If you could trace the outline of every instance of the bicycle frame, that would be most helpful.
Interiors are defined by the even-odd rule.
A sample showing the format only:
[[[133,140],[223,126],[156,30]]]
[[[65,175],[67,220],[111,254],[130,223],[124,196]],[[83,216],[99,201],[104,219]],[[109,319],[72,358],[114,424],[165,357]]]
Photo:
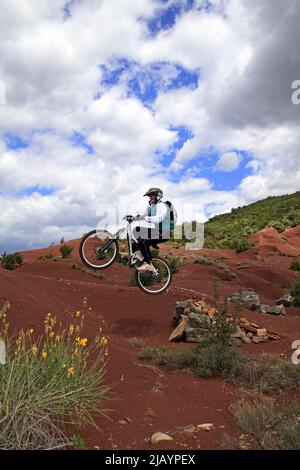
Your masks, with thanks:
[[[120,239],[120,235],[126,231],[127,237],[128,252],[129,256],[130,266],[131,267],[135,266],[132,260],[133,253],[132,248],[132,240],[133,236],[132,235],[131,222],[127,222],[127,223],[126,227],[123,227],[119,229],[118,230],[114,235],[113,239],[109,240],[106,244],[102,246],[101,251],[102,252],[103,252],[116,240]]]

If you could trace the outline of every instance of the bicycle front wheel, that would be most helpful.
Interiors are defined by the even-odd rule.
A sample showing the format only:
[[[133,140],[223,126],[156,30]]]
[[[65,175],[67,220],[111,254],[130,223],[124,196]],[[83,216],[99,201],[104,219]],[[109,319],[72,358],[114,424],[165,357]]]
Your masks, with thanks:
[[[80,257],[84,264],[89,267],[93,269],[104,269],[108,267],[114,263],[119,252],[118,242],[111,233],[103,229],[97,229],[85,234],[80,243],[79,251]]]
[[[167,262],[160,258],[154,257],[151,262],[154,267],[156,272],[141,272],[137,270],[135,275],[136,283],[140,289],[144,292],[148,294],[154,295],[159,294],[163,292],[167,289],[170,284],[172,278],[172,274],[169,266]]]

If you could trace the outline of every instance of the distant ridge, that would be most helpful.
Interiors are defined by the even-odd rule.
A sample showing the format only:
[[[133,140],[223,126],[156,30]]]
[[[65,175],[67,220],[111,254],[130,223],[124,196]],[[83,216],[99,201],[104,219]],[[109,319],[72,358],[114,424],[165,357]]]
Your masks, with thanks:
[[[267,227],[273,227],[280,233],[288,228],[300,225],[300,190],[292,194],[279,196],[272,196],[248,205],[231,210],[231,212],[215,216],[205,223],[205,247],[210,248],[232,248],[238,251],[243,251],[251,247],[251,243],[247,237],[254,234]]]

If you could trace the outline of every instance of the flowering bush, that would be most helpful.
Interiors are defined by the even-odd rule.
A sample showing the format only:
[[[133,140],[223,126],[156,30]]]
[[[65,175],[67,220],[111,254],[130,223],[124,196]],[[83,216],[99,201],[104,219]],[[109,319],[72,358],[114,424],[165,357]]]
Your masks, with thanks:
[[[34,329],[20,330],[17,334],[10,336],[6,312],[4,308],[0,313],[0,339],[4,340],[6,345],[6,365],[0,365],[0,449],[51,449],[71,445],[65,433],[65,424],[70,423],[78,425],[94,424],[93,415],[104,413],[103,402],[110,398],[109,392],[112,387],[104,384],[104,378],[108,353],[107,346],[107,338],[99,331],[96,337],[91,341],[82,334],[84,323],[84,316],[78,311],[72,314],[70,323],[64,328],[50,312],[44,318],[44,335],[36,335]]]

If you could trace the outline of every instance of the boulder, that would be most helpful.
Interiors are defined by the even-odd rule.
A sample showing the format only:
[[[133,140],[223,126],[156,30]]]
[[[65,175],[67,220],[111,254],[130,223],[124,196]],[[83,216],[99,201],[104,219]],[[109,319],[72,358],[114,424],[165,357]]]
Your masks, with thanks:
[[[257,343],[255,344],[262,342],[267,342],[268,340],[268,336],[260,336],[254,335],[252,338],[252,342]]]
[[[237,346],[241,346],[242,342],[241,339],[234,337],[232,337],[231,340],[231,344]]]
[[[293,305],[294,299],[295,298],[290,295],[291,294],[287,294],[277,300],[276,303],[278,305],[282,305],[286,307],[289,307]]]
[[[173,331],[170,336],[169,339],[170,342],[175,341],[179,341],[183,338],[185,330],[186,324],[186,318],[188,317],[182,316],[182,318],[178,325]]]
[[[248,335],[244,335],[246,336],[241,337],[241,341],[246,344],[250,344],[252,342],[250,337]]]
[[[201,314],[193,312],[192,312],[188,315],[187,319],[189,326],[194,327],[207,329],[210,324],[210,320],[209,316],[205,315],[206,314]]]
[[[203,329],[192,327],[187,324],[185,327],[185,338],[186,342],[194,342],[198,343],[202,341],[204,339],[203,330]]]
[[[264,337],[262,336],[267,336],[267,329],[264,328],[261,328],[257,329],[257,333],[256,331],[257,336]]]
[[[227,298],[232,302],[237,303],[251,310],[259,310],[260,306],[260,301],[258,296],[254,291],[250,290],[246,291],[242,291],[237,293],[234,293]]]
[[[284,305],[280,304],[282,305],[271,306],[264,304],[262,304],[260,309],[262,313],[277,315],[285,315],[286,312],[285,309]]]
[[[175,325],[177,325],[181,319],[181,315],[183,315],[186,308],[189,307],[189,300],[185,300],[187,301],[180,301],[176,302],[176,306],[172,316],[172,319]]]
[[[238,325],[236,329],[236,331],[231,335],[235,338],[241,338],[245,336],[246,336],[245,330],[244,332]]]

